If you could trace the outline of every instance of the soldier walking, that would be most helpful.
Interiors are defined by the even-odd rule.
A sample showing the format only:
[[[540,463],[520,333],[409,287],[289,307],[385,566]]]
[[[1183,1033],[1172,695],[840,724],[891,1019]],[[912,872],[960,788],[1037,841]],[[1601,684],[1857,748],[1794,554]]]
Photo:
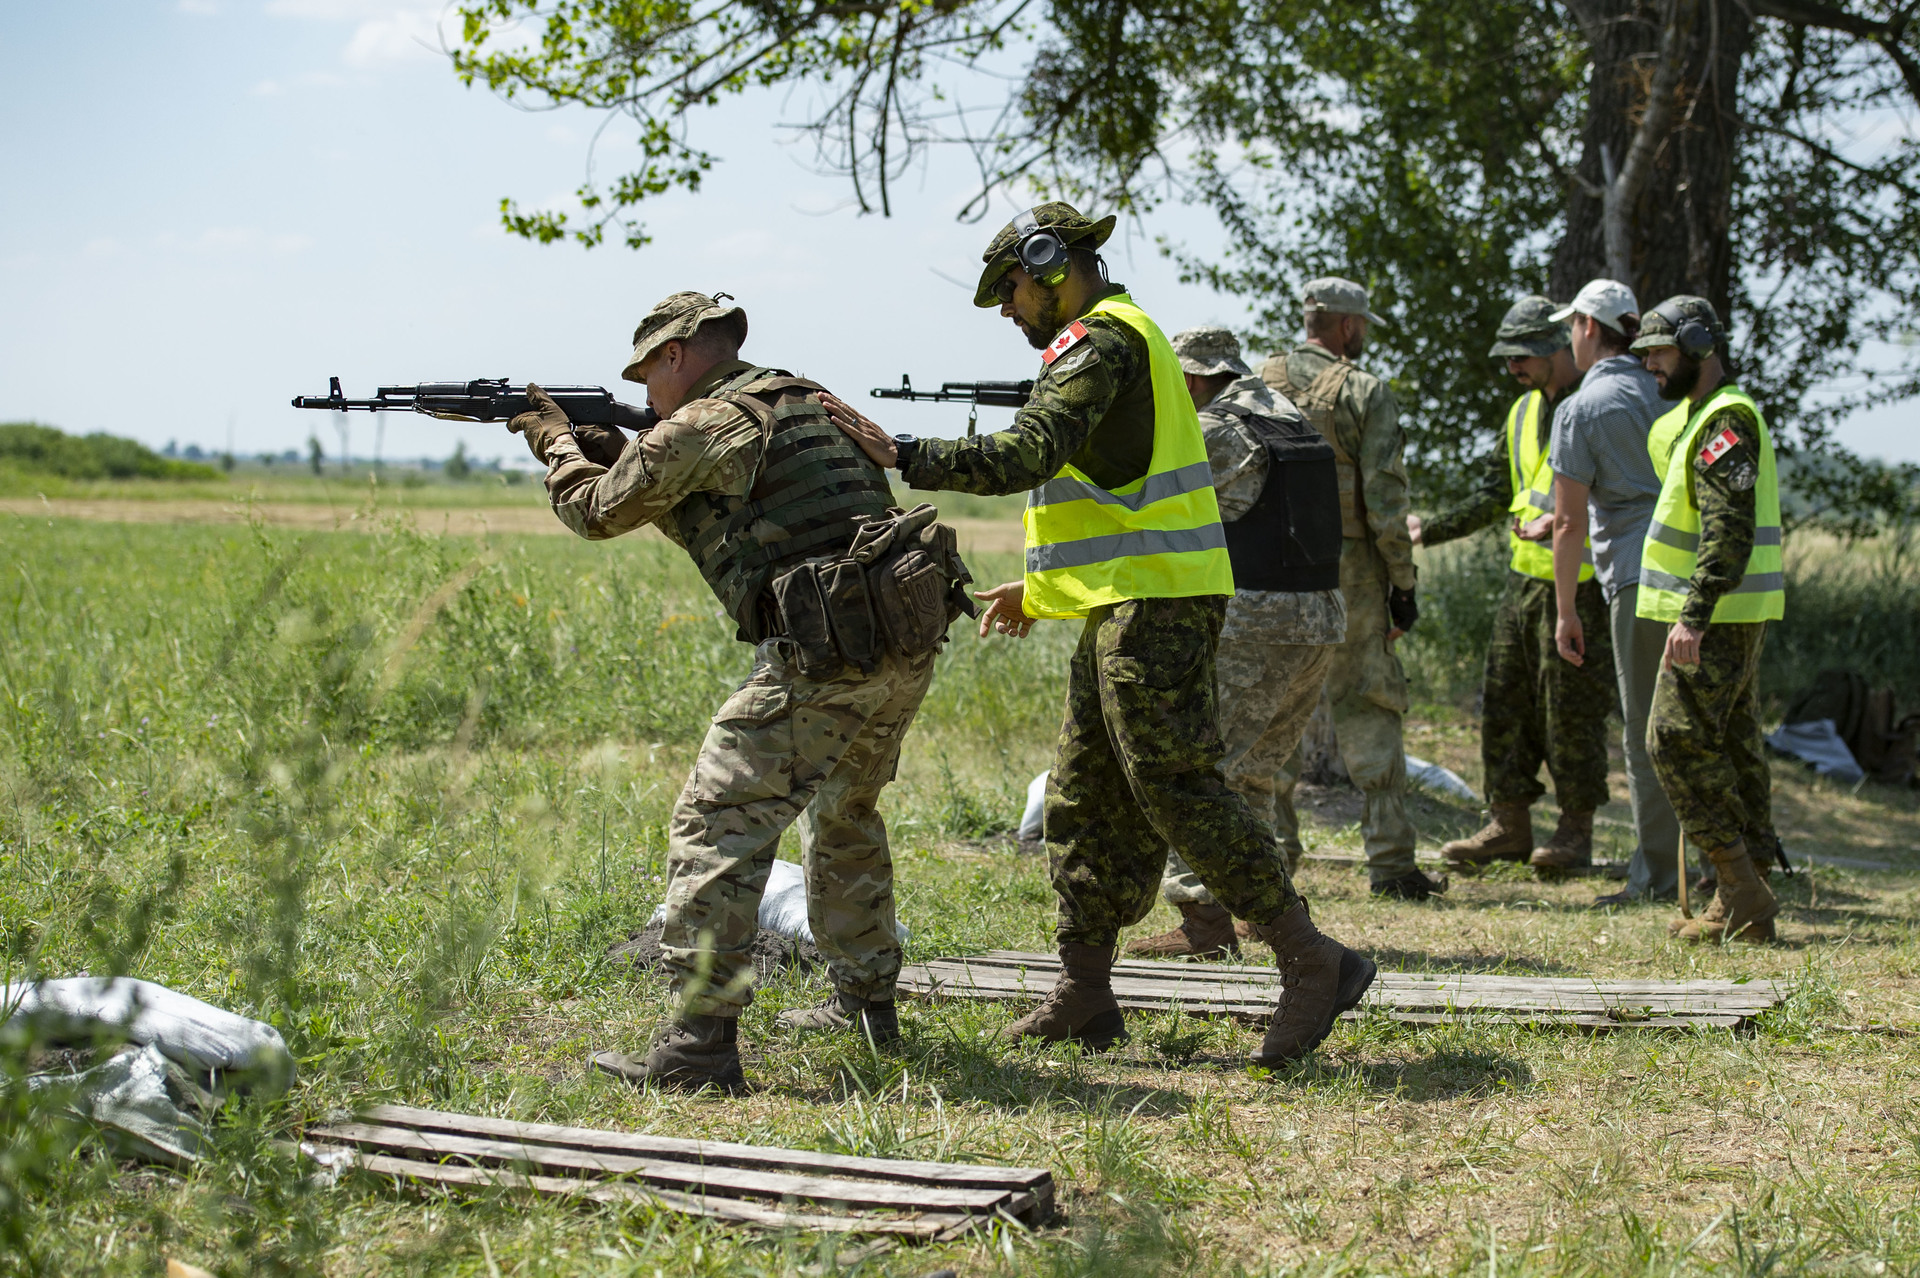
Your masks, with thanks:
[[[1581,567],[1575,598],[1589,641],[1584,666],[1561,661],[1554,645],[1557,616],[1551,546],[1553,487],[1547,456],[1554,406],[1581,378],[1569,348],[1568,328],[1550,318],[1555,308],[1547,298],[1533,294],[1516,301],[1502,321],[1488,357],[1505,359],[1507,370],[1524,389],[1504,417],[1504,448],[1491,452],[1484,477],[1470,500],[1424,522],[1408,518],[1415,545],[1437,546],[1508,518],[1510,568],[1495,618],[1485,664],[1481,741],[1489,820],[1483,830],[1441,848],[1450,863],[1467,870],[1497,860],[1528,861],[1541,870],[1560,871],[1591,865],[1593,813],[1607,800],[1606,720],[1616,698],[1605,602],[1590,559]],[[1543,762],[1552,778],[1561,816],[1552,839],[1536,848],[1529,808],[1545,792],[1538,775]]]
[[[1214,660],[1234,581],[1204,440],[1178,358],[1162,332],[1121,287],[1110,284],[1098,252],[1116,219],[1091,220],[1058,201],[1026,211],[998,233],[987,249],[974,303],[1012,320],[1043,359],[1030,399],[1007,431],[956,441],[893,436],[840,400],[825,401],[836,420],[877,463],[897,467],[912,487],[1007,495],[1027,489],[1025,576],[979,594],[990,603],[980,628],[1023,637],[1038,618],[1086,618],[1069,672],[1066,714],[1046,794],[1045,829],[1059,910],[1061,978],[1039,1008],[1010,1027],[1012,1035],[1105,1048],[1128,1036],[1110,981],[1119,932],[1148,913],[1171,844],[1219,901],[1276,950],[1284,989],[1255,1063],[1274,1064],[1307,1055],[1329,1033],[1340,1011],[1356,1005],[1374,979],[1376,965],[1316,929],[1272,835],[1222,777]]]
[[[1330,277],[1309,283],[1303,293],[1306,342],[1265,362],[1262,381],[1297,406],[1334,449],[1342,513],[1341,587],[1347,610],[1346,637],[1331,661],[1326,688],[1342,761],[1364,798],[1361,826],[1373,895],[1422,901],[1447,886],[1418,871],[1415,856],[1416,833],[1407,810],[1403,717],[1409,703],[1404,671],[1391,644],[1414,626],[1418,615],[1402,434],[1397,403],[1385,383],[1352,362],[1363,352],[1369,324],[1384,322],[1370,312],[1368,291],[1353,281]],[[1288,845],[1298,844],[1297,819],[1291,802],[1300,764],[1297,752],[1278,780],[1276,814]]]
[[[1671,297],[1646,316],[1633,346],[1674,408],[1654,423],[1648,451],[1665,478],[1643,551],[1637,615],[1669,626],[1650,716],[1647,749],[1684,832],[1715,867],[1716,892],[1700,919],[1672,921],[1671,932],[1691,941],[1773,941],[1778,904],[1755,863],[1775,846],[1770,807],[1770,773],[1762,748],[1757,692],[1758,670],[1767,622],[1783,617],[1784,597],[1779,490],[1773,445],[1759,406],[1734,382],[1723,327],[1710,303],[1693,295]]]
[[[1236,587],[1221,631],[1216,667],[1224,780],[1280,838],[1290,871],[1296,874],[1303,851],[1293,827],[1277,822],[1275,779],[1297,749],[1345,630],[1345,607],[1338,587],[1341,547],[1338,487],[1333,450],[1297,409],[1266,386],[1242,360],[1238,340],[1224,327],[1187,328],[1170,339],[1199,417]],[[1176,850],[1170,850],[1160,893],[1183,916],[1179,928],[1129,943],[1126,953],[1135,957],[1218,957],[1237,951],[1242,930]]]
[[[750,948],[757,933],[758,909],[781,833],[798,819],[812,926],[837,992],[824,1006],[781,1015],[790,1027],[859,1030],[878,1044],[900,1036],[893,1001],[900,958],[888,834],[875,807],[931,678],[934,652],[881,651],[866,669],[804,652],[794,636],[814,629],[800,591],[808,560],[847,551],[863,521],[884,520],[893,501],[887,478],[829,421],[816,384],[738,358],[748,325],[743,309],[698,293],[676,293],[658,304],[639,326],[623,377],[643,384],[661,423],[630,441],[606,440],[604,428],[574,427],[551,399],[529,387],[537,409],[511,422],[548,469],[546,483],[557,517],[584,539],[604,540],[652,523],[687,550],[755,653],[752,673],[717,712],[671,817],[663,956],[678,1009],[656,1032],[646,1054],[601,1053],[594,1065],[631,1081],[734,1090],[745,1084],[737,1048],[738,1017],[751,1000]]]

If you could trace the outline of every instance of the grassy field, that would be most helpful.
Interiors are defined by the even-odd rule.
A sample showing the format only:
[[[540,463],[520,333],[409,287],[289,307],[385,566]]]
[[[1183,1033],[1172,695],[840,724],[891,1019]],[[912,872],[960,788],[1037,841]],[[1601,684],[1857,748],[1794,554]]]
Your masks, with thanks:
[[[398,1193],[372,1180],[317,1189],[271,1143],[305,1120],[378,1100],[848,1152],[1044,1164],[1061,1180],[1063,1217],[1053,1228],[877,1257],[860,1274],[1490,1274],[1920,1273],[1920,941],[1920,808],[1911,792],[1837,789],[1786,767],[1777,772],[1778,821],[1795,851],[1888,862],[1889,871],[1824,868],[1784,887],[1783,945],[1720,952],[1670,944],[1664,907],[1588,911],[1594,888],[1499,871],[1428,905],[1373,903],[1362,874],[1310,864],[1303,883],[1323,927],[1399,970],[1781,979],[1793,994],[1753,1035],[1655,1033],[1588,1036],[1479,1023],[1417,1029],[1378,1018],[1340,1026],[1315,1060],[1268,1077],[1241,1066],[1255,1034],[1233,1023],[1142,1016],[1130,1047],[1109,1057],[1009,1047],[997,1035],[1012,1010],[959,1003],[907,1007],[901,1051],[777,1036],[773,1014],[823,996],[823,979],[793,975],[764,988],[742,1025],[754,1093],[739,1100],[642,1094],[589,1073],[591,1051],[636,1048],[666,1005],[663,983],[606,958],[663,896],[664,821],[712,709],[746,663],[683,556],[661,541],[432,537],[371,511],[372,536],[240,526],[172,528],[0,516],[0,922],[11,973],[132,972],[279,1025],[302,1064],[286,1101],[232,1110],[213,1158],[185,1173],[118,1163],[13,1090],[0,1118],[0,1274],[151,1274],[172,1256],[223,1274],[712,1275],[846,1272],[817,1237],[770,1238],[652,1212]],[[1052,900],[1042,866],[1003,839],[1056,728],[1072,628],[1046,624],[1024,645],[955,634],[888,800],[911,960],[987,947],[1048,948]],[[1408,746],[1479,781],[1472,704],[1476,638],[1499,581],[1476,542],[1426,566],[1424,635],[1407,650],[1421,698]],[[1863,571],[1859,557],[1795,580],[1808,622],[1780,628],[1781,678],[1850,644],[1889,666],[1912,648],[1913,570]],[[1352,849],[1354,804],[1329,791],[1310,796],[1317,847]],[[1423,847],[1473,826],[1474,812],[1417,799]],[[1619,800],[1601,814],[1603,851],[1630,843]],[[999,580],[1016,560],[987,555],[975,575]]]

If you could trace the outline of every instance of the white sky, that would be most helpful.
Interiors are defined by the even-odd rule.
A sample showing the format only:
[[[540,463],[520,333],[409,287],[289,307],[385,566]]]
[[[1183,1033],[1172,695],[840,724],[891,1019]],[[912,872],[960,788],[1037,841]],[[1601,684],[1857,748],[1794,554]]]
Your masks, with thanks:
[[[752,317],[749,357],[804,373],[859,399],[874,385],[1030,377],[1038,362],[1014,329],[935,273],[973,280],[981,248],[1013,208],[1004,198],[984,224],[958,225],[953,216],[972,193],[961,157],[936,162],[899,192],[893,219],[857,216],[840,181],[811,172],[809,150],[774,140],[777,101],[736,104],[698,125],[696,140],[724,158],[698,195],[670,194],[644,213],[656,243],[643,250],[530,245],[498,228],[497,201],[511,195],[527,207],[563,203],[581,180],[595,118],[580,112],[528,114],[455,80],[436,46],[437,0],[65,0],[0,5],[0,47],[9,80],[0,122],[0,420],[36,419],[76,432],[107,430],[161,446],[170,440],[249,453],[301,448],[311,432],[335,453],[330,415],[289,408],[292,394],[322,394],[332,373],[357,397],[382,384],[488,376],[613,386],[631,403],[644,393],[617,380],[633,326],[657,298],[678,289],[733,292]],[[1218,239],[1206,216],[1171,206],[1106,250],[1114,273],[1167,329],[1247,320],[1242,303],[1178,281],[1151,243],[1161,233],[1204,248]],[[385,456],[447,455],[462,436],[473,455],[520,457],[520,446],[497,427],[464,426],[407,414],[390,417]],[[1867,454],[1920,461],[1915,407],[1908,403],[1849,419],[1841,438]],[[892,429],[931,434],[964,430],[964,407],[868,403]],[[373,418],[354,416],[352,450],[373,451]],[[618,172],[626,149],[603,140],[600,172]],[[982,427],[1004,425],[1008,411],[985,409]]]

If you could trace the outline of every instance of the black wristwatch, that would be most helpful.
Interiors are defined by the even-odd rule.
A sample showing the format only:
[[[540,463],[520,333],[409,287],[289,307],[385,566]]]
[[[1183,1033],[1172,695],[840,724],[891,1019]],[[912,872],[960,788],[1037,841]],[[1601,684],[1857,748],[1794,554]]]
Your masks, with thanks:
[[[918,438],[910,434],[896,434],[892,438],[896,448],[896,458],[895,467],[904,472],[920,444]]]

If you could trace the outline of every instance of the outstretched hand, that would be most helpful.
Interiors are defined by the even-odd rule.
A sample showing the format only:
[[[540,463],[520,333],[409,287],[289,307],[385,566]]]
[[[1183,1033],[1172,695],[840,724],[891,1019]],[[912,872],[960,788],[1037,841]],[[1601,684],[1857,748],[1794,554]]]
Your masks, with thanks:
[[[1024,581],[1014,581],[975,593],[975,598],[989,602],[979,619],[979,636],[985,638],[992,628],[1015,638],[1026,638],[1035,620],[1024,613]]]
[[[823,391],[819,397],[831,420],[873,461],[884,469],[895,466],[898,459],[898,451],[892,437],[876,423],[833,394]]]

